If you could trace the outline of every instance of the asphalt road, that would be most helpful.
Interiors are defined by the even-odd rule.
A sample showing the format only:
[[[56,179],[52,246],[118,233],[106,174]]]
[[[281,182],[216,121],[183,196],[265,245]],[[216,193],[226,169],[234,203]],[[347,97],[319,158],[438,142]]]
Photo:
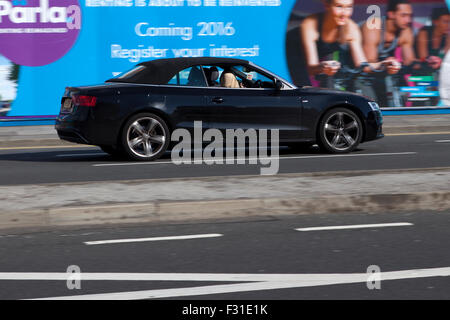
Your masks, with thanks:
[[[27,299],[76,296],[83,298],[115,298],[138,299],[156,298],[175,299],[270,299],[450,299],[450,256],[448,252],[450,212],[410,212],[399,214],[368,214],[314,215],[220,222],[174,224],[166,225],[148,225],[80,230],[58,230],[38,233],[2,234],[0,238],[0,299]],[[83,275],[89,273],[97,280],[68,281],[74,289],[68,290],[66,269],[75,264]],[[366,274],[368,266],[378,266],[383,278],[391,272],[397,271],[390,280],[377,281]],[[295,229],[324,226],[347,226],[336,230],[317,230],[299,231]],[[143,239],[138,242],[100,243],[92,241]],[[347,227],[362,224],[395,224],[384,226],[369,226],[353,230]],[[164,238],[197,235],[196,239],[166,239]],[[48,280],[52,275],[62,277],[58,280]]]
[[[41,147],[29,148],[0,148],[0,185],[9,185],[72,182],[169,178],[241,175],[251,175],[260,174],[262,166],[267,168],[268,164],[236,164],[232,165],[224,164],[190,164],[176,165],[171,162],[170,153],[158,161],[141,163],[118,160],[104,153],[98,148],[75,145],[70,147],[50,148]],[[387,136],[383,139],[362,144],[358,150],[348,155],[330,155],[322,153],[315,147],[298,152],[285,148],[280,151],[279,173],[314,172],[360,170],[448,167],[450,164],[450,132],[442,134],[398,135]]]
[[[62,297],[140,299],[257,299],[450,299],[450,256],[448,252],[450,212],[409,212],[403,213],[307,215],[292,217],[277,216],[260,218],[171,224],[155,224],[91,227],[86,229],[60,228],[49,231],[24,230],[13,233],[0,232],[0,299],[29,299]],[[145,163],[126,162],[112,158],[96,148],[75,146],[67,148],[0,149],[0,185],[122,180],[259,174],[261,165],[174,165],[168,156],[155,162]],[[298,152],[285,149],[281,152],[280,173],[448,167],[450,158],[450,132],[445,134],[397,135],[361,145],[360,149],[350,155],[338,156],[323,154],[314,148]],[[84,280],[72,279],[67,283],[69,266],[78,266]],[[379,266],[381,282],[366,272],[369,266]],[[295,230],[322,226],[346,226],[333,230]],[[351,230],[348,226],[367,225]]]

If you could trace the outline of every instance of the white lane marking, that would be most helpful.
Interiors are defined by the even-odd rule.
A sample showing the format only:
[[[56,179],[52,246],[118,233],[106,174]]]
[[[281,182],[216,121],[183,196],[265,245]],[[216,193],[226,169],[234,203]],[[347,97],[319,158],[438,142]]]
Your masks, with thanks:
[[[379,153],[357,154],[321,155],[311,156],[296,156],[274,157],[266,157],[254,158],[256,157],[248,158],[233,158],[231,159],[237,161],[240,160],[248,161],[253,160],[278,160],[301,159],[329,158],[352,157],[377,156],[384,156],[407,155],[413,155],[418,153],[416,152],[400,152],[398,153]],[[172,164],[174,163],[171,161],[151,161],[147,162],[136,162],[116,163],[96,164],[92,165],[96,167],[115,166],[121,166],[144,165]],[[201,163],[209,159],[195,159],[190,163]],[[227,161],[226,157],[224,160]],[[213,158],[209,160],[214,160]]]
[[[119,166],[124,166],[143,165],[150,165],[169,164],[173,164],[173,162],[171,161],[156,161],[152,162],[135,162],[117,163],[113,163],[99,164],[95,164],[91,166],[98,167]]]
[[[437,140],[434,142],[439,143],[450,143],[450,140]]]
[[[102,153],[98,152],[99,153],[86,153],[70,154],[59,154],[55,156],[57,157],[68,157],[85,156],[91,156],[106,155],[106,153]]]
[[[391,227],[406,226],[411,226],[414,224],[405,222],[400,222],[402,223],[394,223],[372,224],[353,225],[333,226],[315,227],[301,228],[297,228],[294,230],[299,231],[311,231],[332,230],[337,230],[350,229],[371,228]]]
[[[87,245],[113,244],[120,243],[143,242],[157,241],[176,240],[181,240],[196,239],[207,238],[220,237],[224,235],[222,234],[200,234],[196,235],[188,235],[178,236],[156,237],[145,238],[123,239],[105,240],[97,241],[93,241],[83,242]]]
[[[147,273],[139,274],[107,273],[80,273],[80,281],[95,280],[103,280],[123,281],[129,280],[152,281],[227,281],[232,282],[241,281],[254,283],[247,283],[201,286],[195,287],[151,290],[97,294],[52,297],[36,300],[82,300],[143,299],[177,297],[195,296],[236,292],[243,292],[278,289],[307,287],[355,283],[364,283],[370,281],[373,274],[364,273],[332,274],[229,274],[175,273],[171,274]],[[450,267],[442,268],[416,269],[379,273],[379,281],[410,279],[444,276],[450,276]],[[73,277],[74,273],[0,273],[0,280],[62,280],[67,281],[68,277]]]
[[[43,272],[0,272],[0,280],[24,280],[51,281],[60,280],[64,281],[75,275],[82,281],[192,281],[205,282],[209,281],[216,282],[274,282],[278,281],[282,282],[299,281],[333,281],[340,277],[357,276],[365,276],[366,278],[374,274],[372,273],[352,273],[308,274],[266,274],[258,273],[254,274],[250,273],[87,273]],[[442,268],[416,269],[410,270],[383,272],[380,273],[382,280],[394,280],[399,274],[409,274],[411,278],[424,273],[428,276],[443,276],[450,275],[450,267],[444,267]]]
[[[81,281],[187,281],[196,281],[203,282],[207,281],[226,282],[244,282],[283,281],[330,280],[334,279],[341,274],[251,274],[239,273],[235,274],[229,273],[82,273],[72,273],[50,272],[46,273],[34,272],[0,272],[0,280],[39,280],[43,281],[66,280],[70,276],[78,275]]]
[[[384,135],[386,136],[406,136],[425,135],[445,135],[450,134],[450,132],[448,131],[439,131],[435,132],[418,132],[400,133],[389,133]]]

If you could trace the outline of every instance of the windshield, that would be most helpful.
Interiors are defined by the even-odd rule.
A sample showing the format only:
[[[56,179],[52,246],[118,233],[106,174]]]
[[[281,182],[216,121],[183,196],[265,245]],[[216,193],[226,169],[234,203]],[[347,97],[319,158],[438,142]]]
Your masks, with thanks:
[[[276,75],[273,73],[251,62],[249,64],[265,72],[269,75],[273,76],[273,77],[282,81],[286,83],[289,87],[293,89],[297,88],[297,87],[285,79],[280,77],[281,76]]]

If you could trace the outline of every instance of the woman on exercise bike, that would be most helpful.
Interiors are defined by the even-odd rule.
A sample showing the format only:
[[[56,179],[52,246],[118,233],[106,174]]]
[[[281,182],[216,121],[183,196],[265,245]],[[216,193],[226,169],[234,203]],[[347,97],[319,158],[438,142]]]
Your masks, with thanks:
[[[374,63],[368,63],[362,47],[361,32],[358,25],[351,19],[353,8],[354,0],[325,0],[325,11],[321,13],[311,15],[305,18],[300,27],[300,32],[301,42],[305,56],[298,58],[306,60],[306,67],[310,76],[315,76],[319,81],[321,86],[330,86],[327,83],[330,77],[335,76],[344,64],[353,69],[361,68],[362,72],[370,73],[376,70],[385,68],[389,74],[397,73],[400,67],[398,63],[393,59],[389,58],[383,61]]]
[[[423,27],[419,32],[416,39],[416,53],[421,62],[427,62],[430,67],[435,70],[439,69],[445,55],[450,48],[450,13],[448,8],[443,7],[441,8],[435,8],[432,12],[432,25]]]

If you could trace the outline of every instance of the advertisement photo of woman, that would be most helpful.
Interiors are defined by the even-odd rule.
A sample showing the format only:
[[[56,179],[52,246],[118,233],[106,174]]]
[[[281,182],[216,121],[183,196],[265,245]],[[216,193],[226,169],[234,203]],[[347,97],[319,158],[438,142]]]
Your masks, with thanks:
[[[332,81],[335,80],[333,76],[339,77],[340,75],[345,76],[346,71],[351,70],[359,69],[363,72],[369,73],[386,67],[387,71],[391,74],[398,72],[399,68],[398,64],[390,59],[375,63],[368,63],[362,47],[362,41],[360,28],[352,19],[354,0],[324,0],[325,11],[307,16],[302,22],[299,27],[299,43],[301,48],[299,60],[305,62],[305,68],[310,78],[316,79],[321,87],[333,87]],[[308,85],[315,82],[305,78],[303,84],[296,81],[298,85]]]
[[[450,48],[450,13],[448,8],[442,7],[433,9],[432,14],[432,26],[424,26],[418,33],[416,40],[416,50],[418,58],[422,61],[427,61],[433,69],[439,69],[443,59]]]
[[[382,107],[435,106],[440,104],[439,94],[437,90],[440,65],[449,47],[449,28],[450,16],[444,2],[440,0],[427,1],[421,0],[316,0],[310,1],[298,0],[294,6],[288,24],[285,45],[287,64],[292,81],[298,86],[312,86],[351,91],[369,96],[379,102]]]

